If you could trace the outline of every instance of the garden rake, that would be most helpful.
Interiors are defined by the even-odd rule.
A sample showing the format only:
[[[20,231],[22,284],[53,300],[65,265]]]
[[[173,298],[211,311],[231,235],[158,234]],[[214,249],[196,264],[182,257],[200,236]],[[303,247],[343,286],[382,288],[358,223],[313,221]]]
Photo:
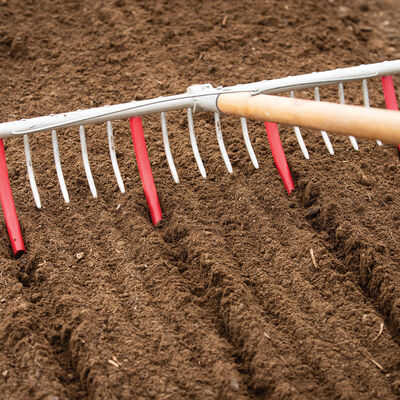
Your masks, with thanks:
[[[375,139],[380,146],[384,142],[398,145],[400,141],[400,114],[393,111],[398,109],[392,74],[400,74],[400,60],[327,71],[239,85],[215,88],[208,84],[190,86],[186,93],[177,95],[89,109],[5,123],[0,123],[0,199],[14,255],[21,254],[25,249],[18,221],[8,176],[3,139],[14,136],[23,136],[28,175],[36,207],[41,208],[41,202],[34,175],[28,135],[43,131],[51,131],[55,165],[62,194],[66,204],[70,201],[61,166],[57,130],[69,127],[79,127],[83,164],[92,196],[96,199],[97,193],[89,162],[84,126],[91,124],[106,123],[110,155],[113,169],[120,191],[125,191],[116,156],[112,125],[113,120],[129,118],[133,143],[139,171],[153,224],[159,224],[162,215],[146,148],[141,116],[156,113],[161,115],[161,127],[166,157],[174,181],[179,184],[179,177],[174,163],[169,144],[166,113],[173,110],[186,110],[187,114],[190,142],[201,177],[206,178],[206,171],[198,149],[194,127],[193,112],[213,112],[218,145],[228,173],[233,171],[224,143],[221,126],[220,115],[226,114],[240,117],[244,141],[251,160],[255,168],[259,167],[248,133],[246,118],[264,121],[273,157],[288,194],[295,188],[283,149],[276,123],[282,123],[294,126],[294,132],[304,157],[308,160],[309,154],[300,130],[300,126],[320,130],[329,153],[333,154],[334,150],[327,132],[349,136],[353,149],[358,150],[357,137]],[[367,80],[381,77],[387,110],[370,108]],[[361,81],[365,107],[345,105],[344,84],[353,81]],[[338,84],[339,104],[320,101],[320,87]],[[295,90],[313,89],[315,101],[295,99]],[[288,97],[274,95],[288,93]]]

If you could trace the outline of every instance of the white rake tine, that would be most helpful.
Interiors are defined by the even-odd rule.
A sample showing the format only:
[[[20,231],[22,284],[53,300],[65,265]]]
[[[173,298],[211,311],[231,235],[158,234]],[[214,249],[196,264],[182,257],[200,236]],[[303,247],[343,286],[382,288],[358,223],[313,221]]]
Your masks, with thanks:
[[[57,130],[52,130],[51,134],[52,138],[53,152],[57,175],[59,182],[60,187],[65,203],[69,203],[70,202],[69,197],[64,178],[61,165],[59,149],[58,140],[58,135],[56,131]]]
[[[165,112],[161,112],[161,123],[163,139],[164,147],[165,152],[168,164],[175,183],[179,183],[179,179],[175,166],[171,152],[169,142],[167,125]]]
[[[341,104],[345,104],[345,100],[344,89],[343,83],[339,83],[339,94],[340,102]],[[357,151],[359,150],[357,141],[356,140],[354,136],[349,136],[350,141],[354,149]]]
[[[329,138],[327,132],[322,130],[321,133],[322,137],[327,148],[330,154],[333,155],[334,153],[333,147]],[[316,101],[320,101],[320,97],[319,88],[315,86],[314,91],[315,95],[315,99]]]
[[[242,129],[245,144],[248,152],[252,162],[253,166],[257,169],[259,169],[259,165],[255,154],[251,144],[248,131],[246,118],[240,117]]]
[[[226,150],[223,139],[221,126],[219,113],[214,113],[215,127],[216,129],[217,139],[220,150],[222,156],[227,169],[229,173],[232,173],[232,167],[227,153]]]
[[[193,114],[192,108],[188,108],[187,110],[188,124],[189,131],[191,144],[195,159],[200,172],[202,177],[206,179],[206,172],[199,152],[195,135],[194,127]]]
[[[364,103],[365,107],[370,108],[370,103],[368,91],[368,86],[367,81],[368,80],[364,79],[362,81],[362,86]],[[382,146],[382,142],[380,140],[376,140],[377,144],[380,146]]]
[[[31,188],[35,203],[38,209],[41,209],[41,203],[39,194],[36,183],[34,174],[32,161],[30,148],[29,139],[28,135],[24,135],[24,143],[25,155],[27,166],[28,175]]]
[[[113,133],[112,125],[111,121],[107,121],[107,132],[109,148],[110,152],[110,156],[114,172],[117,182],[119,188],[122,193],[125,193],[125,190],[123,182],[118,165],[115,149],[115,145]]]
[[[87,147],[85,134],[85,130],[83,125],[80,125],[79,129],[81,146],[83,163],[84,163],[84,167],[88,182],[93,198],[97,198],[97,193],[90,167],[87,150]]]
[[[328,136],[328,135],[326,131],[321,131],[321,134],[325,144],[330,154],[333,155],[334,153],[333,147]]]
[[[308,161],[309,157],[309,154],[301,133],[300,129],[298,126],[294,126],[294,130],[296,137],[297,140],[301,150],[306,160],[307,159]],[[293,91],[290,91],[290,97],[293,98],[295,97]]]

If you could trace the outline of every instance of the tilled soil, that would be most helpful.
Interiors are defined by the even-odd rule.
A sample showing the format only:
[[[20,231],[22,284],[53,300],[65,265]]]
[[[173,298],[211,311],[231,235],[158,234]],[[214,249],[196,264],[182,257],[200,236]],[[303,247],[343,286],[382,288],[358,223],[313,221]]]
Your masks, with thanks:
[[[234,172],[229,176],[219,153],[211,115],[195,115],[196,134],[209,179],[201,179],[190,146],[185,111],[167,113],[172,151],[181,182],[174,184],[164,155],[158,115],[143,118],[150,160],[163,211],[163,221],[155,229],[150,221],[134,157],[128,121],[115,122],[116,150],[127,194],[120,194],[111,169],[105,125],[87,126],[89,157],[99,197],[92,200],[84,174],[77,128],[59,132],[62,164],[72,203],[63,204],[54,166],[50,133],[37,134],[31,139],[33,162],[44,209],[35,209],[26,173],[21,137],[5,140],[11,185],[28,252],[18,259],[13,259],[4,222],[0,224],[0,399],[395,399],[400,397],[400,257],[400,168],[397,148],[359,140],[360,152],[353,151],[348,139],[330,136],[336,153],[329,155],[318,132],[302,130],[311,158],[304,161],[291,127],[280,126],[280,133],[297,189],[288,197],[274,165],[262,123],[248,123],[260,169],[254,170],[246,152],[238,119],[222,117],[223,134]],[[334,1],[297,0],[131,1],[28,1],[0,0],[0,121],[4,121],[183,92],[193,83],[229,85],[390,59],[400,58],[399,4],[396,0]],[[372,106],[384,107],[379,79],[369,81]],[[346,85],[346,101],[362,104],[361,85]],[[322,98],[337,102],[337,88],[321,89]],[[310,99],[311,91],[298,94]]]

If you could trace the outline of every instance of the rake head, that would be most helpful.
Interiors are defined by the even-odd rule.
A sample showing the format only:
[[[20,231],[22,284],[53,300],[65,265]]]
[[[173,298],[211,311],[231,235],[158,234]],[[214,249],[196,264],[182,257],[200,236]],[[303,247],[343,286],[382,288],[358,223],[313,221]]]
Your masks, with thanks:
[[[170,149],[166,115],[168,111],[186,109],[191,146],[197,166],[202,177],[206,179],[206,171],[198,149],[194,127],[193,113],[197,111],[213,112],[214,116],[216,136],[221,155],[228,172],[232,174],[232,166],[225,147],[221,125],[220,111],[239,116],[245,145],[254,168],[259,168],[259,164],[250,140],[245,115],[260,119],[264,119],[248,110],[254,99],[264,95],[288,93],[290,97],[283,111],[287,113],[293,105],[294,113],[300,102],[294,98],[296,90],[313,89],[315,102],[320,102],[320,87],[331,85],[338,85],[339,104],[345,105],[344,83],[360,80],[365,108],[370,108],[368,88],[368,79],[381,77],[387,109],[397,110],[397,100],[391,75],[400,73],[400,60],[309,74],[228,87],[213,88],[210,84],[192,86],[183,94],[90,109],[0,124],[0,172],[1,176],[0,197],[14,254],[25,251],[9,184],[2,139],[13,136],[23,136],[28,175],[36,207],[41,208],[41,201],[34,174],[29,141],[29,135],[42,131],[51,131],[55,166],[62,195],[66,203],[70,201],[61,166],[57,130],[69,127],[78,127],[79,131],[83,163],[88,183],[93,197],[97,198],[97,192],[90,166],[85,133],[85,125],[106,122],[110,156],[114,172],[120,191],[124,193],[125,189],[117,161],[112,125],[113,120],[130,118],[132,137],[139,170],[153,223],[157,224],[161,219],[161,209],[159,204],[145,144],[141,115],[160,113],[162,135],[165,152],[170,171],[175,182],[179,184],[179,178]],[[294,189],[293,182],[280,139],[276,122],[285,122],[294,125],[294,132],[304,158],[309,159],[309,154],[297,121],[305,121],[306,112],[313,113],[313,109],[304,108],[304,116],[299,111],[291,118],[266,111],[265,125],[274,159],[288,194]],[[319,129],[329,154],[334,154],[334,148],[325,129]],[[235,99],[246,97],[246,105],[241,108],[236,106]],[[358,143],[354,136],[350,134],[349,139],[354,150],[358,151]],[[303,123],[304,126],[316,127],[325,126],[335,129],[335,124],[315,125]],[[400,131],[400,124],[398,120],[393,120],[394,130]],[[387,115],[383,114],[377,122],[381,126]],[[334,113],[348,108],[332,108]],[[353,130],[361,136],[360,128]],[[263,100],[267,101],[269,96],[264,96]],[[378,146],[383,144],[377,139]],[[353,123],[349,119],[349,127]],[[324,110],[320,107],[314,110]]]

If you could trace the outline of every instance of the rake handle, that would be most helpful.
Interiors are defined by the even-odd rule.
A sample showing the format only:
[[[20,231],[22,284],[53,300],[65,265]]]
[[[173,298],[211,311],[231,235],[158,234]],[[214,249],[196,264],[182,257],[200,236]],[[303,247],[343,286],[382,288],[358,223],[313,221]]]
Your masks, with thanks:
[[[327,131],[341,135],[349,135],[361,138],[373,139],[398,145],[400,141],[400,113],[395,111],[332,103],[327,102],[297,99],[261,94],[253,96],[249,93],[228,93],[219,95],[217,102],[217,107],[222,113],[264,121],[275,122]]]

